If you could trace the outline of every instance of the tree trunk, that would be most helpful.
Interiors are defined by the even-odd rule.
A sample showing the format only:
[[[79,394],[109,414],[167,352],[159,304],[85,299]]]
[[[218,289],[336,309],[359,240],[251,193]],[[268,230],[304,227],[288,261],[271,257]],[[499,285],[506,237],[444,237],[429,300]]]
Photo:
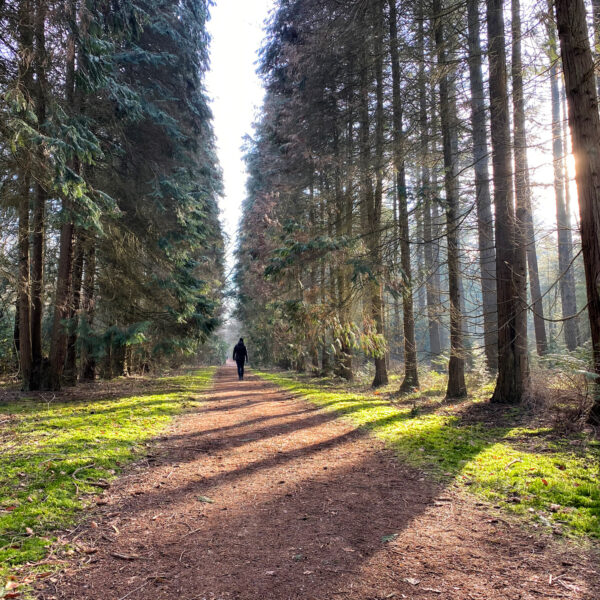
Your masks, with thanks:
[[[33,364],[31,333],[31,291],[30,268],[30,195],[31,173],[31,158],[26,149],[19,149],[17,153],[18,167],[18,238],[17,242],[19,271],[17,291],[19,312],[19,349],[22,386],[25,391],[30,389]],[[33,74],[32,63],[34,35],[33,10],[32,3],[28,0],[22,0],[18,11],[19,45],[18,84],[24,97],[29,99],[33,86]],[[27,119],[27,114],[22,114],[22,119]]]
[[[570,216],[566,202],[565,193],[568,188],[568,183],[565,179],[563,135],[561,123],[561,100],[559,74],[557,63],[557,46],[556,33],[553,24],[549,24],[548,31],[551,66],[550,73],[552,117],[552,125],[554,181],[554,186],[556,205],[559,270],[560,280],[559,284],[561,299],[564,337],[567,348],[572,352],[579,344],[579,335],[576,315],[577,310],[572,250],[572,240]]]
[[[416,221],[416,237],[419,242],[416,248],[416,256],[417,278],[418,286],[416,294],[417,298],[417,324],[419,316],[423,317],[426,312],[426,286],[424,285],[425,277],[424,243],[424,208],[422,202],[418,202],[415,208],[414,214]]]
[[[73,249],[73,224],[69,222],[62,225],[60,234],[58,271],[52,334],[49,367],[49,377],[48,382],[51,390],[59,390],[61,387],[67,351],[67,328],[64,321],[69,318],[72,281]],[[63,212],[69,211],[69,204],[65,198],[63,205]]]
[[[531,192],[527,153],[527,141],[525,121],[525,111],[523,85],[523,70],[521,54],[521,31],[520,0],[512,0],[512,18],[511,22],[512,40],[512,63],[511,67],[513,91],[514,149],[517,228],[522,228],[525,238],[530,290],[533,314],[537,353],[541,356],[547,352],[547,341],[540,284],[531,201]]]
[[[353,199],[353,183],[351,169],[344,174],[346,181],[346,188],[343,192],[341,182],[336,180],[336,193],[340,194],[339,206],[342,214],[338,222],[340,233],[349,239],[352,235]],[[344,329],[349,326],[351,320],[350,315],[350,296],[349,285],[351,276],[348,265],[344,264],[339,271],[338,280],[338,302],[341,328]],[[352,349],[348,343],[345,335],[342,331],[341,340],[341,345],[338,357],[336,361],[336,373],[342,378],[348,381],[352,381],[354,377],[352,366]],[[346,102],[347,101],[349,108],[346,126],[347,134],[347,153],[346,160],[348,165],[352,163],[354,147],[354,136],[353,132],[354,122],[351,105],[352,91],[352,86],[348,85]],[[342,159],[338,144],[336,148],[336,167],[341,163]],[[341,168],[338,176],[341,180]]]
[[[480,17],[479,12],[480,0],[467,0],[468,16],[468,30],[471,118],[478,232],[479,253],[483,314],[484,349],[487,368],[491,373],[496,373],[498,360],[497,349],[498,340],[497,301],[495,270],[495,250],[493,217],[491,207],[489,164],[487,139],[486,112],[482,65],[482,55],[480,37]]]
[[[525,245],[516,228],[512,189],[511,149],[507,87],[503,5],[502,0],[487,0],[487,24],[489,44],[489,66],[490,110],[495,216],[496,262],[498,309],[498,377],[491,401],[502,403],[516,403],[522,400],[528,385],[529,375],[527,348],[526,307],[526,254]]]
[[[583,258],[586,277],[586,284],[595,373],[600,378],[600,121],[594,75],[594,65],[590,48],[586,20],[584,0],[556,0],[555,5],[567,99],[578,190]],[[594,404],[589,418],[593,423],[600,424],[600,385],[597,380],[594,389]]]
[[[393,304],[393,333],[392,338],[393,344],[391,353],[396,360],[400,361],[404,359],[403,344],[403,336],[401,330],[399,297],[400,289],[395,288],[392,300]],[[395,185],[392,193],[393,209],[393,239],[392,243],[393,249],[393,260],[394,270],[395,272],[400,261],[399,240],[397,234],[399,230],[398,207],[398,193]],[[396,272],[393,276],[396,277]]]
[[[434,270],[437,274],[437,266],[434,261],[433,251],[432,232],[431,195],[429,188],[429,173],[422,175],[423,186],[424,190],[424,234],[423,238],[424,246],[426,281],[427,306],[430,365],[436,370],[440,368],[436,360],[438,360],[441,353],[441,345],[439,311],[439,289],[435,287],[435,278]]]
[[[429,156],[429,125],[427,113],[427,93],[425,67],[425,46],[424,23],[422,4],[420,3],[418,17],[419,76],[419,123],[420,131],[421,191],[423,207],[423,239],[425,270],[425,280],[429,343],[429,364],[435,370],[439,369],[438,361],[441,353],[441,346],[439,312],[439,286],[434,286],[438,276],[438,270],[434,260],[434,246],[432,230],[432,193],[428,160]]]
[[[600,48],[600,0],[592,0],[593,32],[594,30],[595,59],[598,60],[598,55]],[[600,74],[596,73],[596,81],[597,95],[600,96]],[[550,9],[552,9],[552,5],[550,5]]]
[[[371,210],[369,228],[370,250],[373,272],[377,277],[371,284],[371,292],[372,312],[377,334],[383,336],[384,328],[383,286],[381,279],[381,217],[383,201],[384,137],[383,45],[384,25],[384,9],[383,0],[379,0],[374,8],[376,12],[375,30],[375,61],[376,89],[375,140],[376,153],[375,158],[375,167],[376,183]],[[371,386],[378,387],[388,384],[388,379],[385,355],[374,358],[375,367],[375,375]]]
[[[459,268],[458,284],[459,284],[460,309],[462,325],[463,345],[463,352],[465,369],[468,373],[472,370],[474,362],[473,363],[472,340],[468,317],[468,312],[466,306],[466,298],[464,284],[464,279],[461,273],[460,263],[462,255],[460,244],[460,239],[457,239],[457,252]],[[458,153],[458,140],[456,146]]]
[[[330,357],[328,349],[324,344],[321,348],[321,376],[328,376],[331,372],[331,368]]]
[[[20,364],[23,390],[29,390],[30,386],[33,362],[32,355],[31,332],[30,277],[30,247],[29,236],[30,232],[29,223],[30,179],[28,173],[22,170],[19,185],[19,203],[18,214],[19,218],[18,235],[19,276],[18,287],[19,329],[19,344]]]
[[[449,332],[443,317],[449,312],[443,302],[441,294],[442,284],[442,277],[445,276],[444,265],[447,261],[440,241],[445,233],[445,216],[441,209],[440,186],[438,178],[438,161],[431,170],[431,204],[432,226],[432,239],[436,241],[432,243],[432,250],[434,254],[434,263],[435,267],[432,276],[432,287],[435,294],[440,335],[440,344],[442,353],[449,347]],[[430,154],[436,158],[439,154],[439,150],[437,141],[441,136],[441,132],[437,110],[438,106],[438,95],[436,90],[437,84],[431,77],[430,94],[430,111],[431,117]],[[430,58],[432,65],[435,60],[435,49]]]
[[[86,237],[86,245],[84,263],[84,274],[82,292],[83,292],[82,305],[82,317],[86,322],[86,330],[88,338],[92,332],[94,317],[94,294],[95,284],[96,256],[95,241],[93,237],[88,233]],[[94,381],[96,376],[96,363],[94,357],[94,349],[90,339],[85,339],[81,346],[81,380]]]
[[[78,321],[78,317],[81,306],[82,286],[84,258],[84,246],[83,235],[80,231],[76,236],[74,250],[71,303],[69,314],[69,332],[67,344],[67,350],[64,374],[63,380],[66,385],[75,385],[77,382],[77,343],[78,335],[77,331]]]
[[[564,85],[560,86],[561,95],[562,129],[562,141],[563,153],[562,158],[563,178],[563,182],[565,206],[565,227],[568,233],[565,238],[566,247],[568,248],[567,258],[568,262],[565,259],[565,265],[570,265],[566,276],[574,281],[567,283],[567,294],[573,297],[572,303],[566,302],[572,309],[571,315],[576,314],[578,310],[577,305],[575,278],[575,272],[573,252],[573,248],[571,214],[571,195],[567,147],[569,138],[568,131],[568,119],[566,106],[567,102],[565,92]],[[583,341],[580,325],[579,316],[570,317],[570,321],[574,322],[575,336],[577,346],[582,345]]]
[[[20,368],[20,310],[19,296],[17,293],[17,298],[15,304],[15,313],[13,333],[13,352],[15,360],[15,368],[19,376],[21,371]]]
[[[64,322],[69,316],[72,281],[73,249],[74,226],[71,213],[73,207],[69,197],[64,196],[62,206],[62,223],[60,232],[58,268],[49,364],[48,383],[49,388],[53,390],[60,390],[67,351],[67,331]],[[76,0],[70,0],[68,8],[72,28],[67,39],[66,56],[65,93],[68,106],[75,111],[75,83],[76,23]],[[77,166],[73,165],[76,171]]]
[[[408,211],[408,202],[406,186],[406,178],[404,158],[404,135],[402,123],[402,116],[403,112],[400,83],[400,68],[398,46],[397,23],[397,14],[395,0],[388,0],[389,4],[390,38],[390,54],[392,69],[394,162],[398,203],[398,234],[400,241],[400,255],[402,275],[403,332],[404,336],[404,379],[400,387],[400,393],[407,393],[419,387],[417,355],[416,348],[411,264],[410,255]]]
[[[43,309],[45,228],[47,194],[43,181],[43,173],[39,173],[33,205],[33,224],[31,270],[31,327],[32,349],[32,370],[30,384],[30,389],[39,390],[42,384],[43,370],[42,335]],[[36,8],[35,25],[36,54],[35,58],[36,78],[36,114],[39,128],[43,129],[46,121],[46,90],[47,86],[46,73],[46,45],[45,38],[46,16],[46,0],[38,0]],[[43,153],[40,147],[37,158],[41,166],[44,160]]]
[[[440,107],[445,175],[447,242],[448,279],[450,304],[450,351],[449,372],[446,399],[465,397],[467,393],[464,372],[465,363],[464,354],[459,274],[458,237],[459,222],[458,217],[458,149],[456,108],[452,89],[455,83],[451,80],[455,75],[454,70],[449,74],[446,54],[443,23],[441,15],[442,8],[440,0],[433,0],[433,26],[439,66],[443,72],[439,81]]]

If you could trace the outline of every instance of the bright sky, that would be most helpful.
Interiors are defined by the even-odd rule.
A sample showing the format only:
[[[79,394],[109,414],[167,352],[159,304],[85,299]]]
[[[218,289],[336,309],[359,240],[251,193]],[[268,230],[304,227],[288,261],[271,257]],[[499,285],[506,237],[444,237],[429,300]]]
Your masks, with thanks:
[[[264,24],[274,0],[216,0],[216,5],[212,7],[208,28],[212,37],[211,52],[211,68],[205,79],[214,115],[214,128],[217,139],[219,159],[224,174],[225,196],[221,202],[223,223],[230,240],[228,251],[228,268],[233,266],[232,254],[245,190],[246,175],[241,148],[244,134],[252,134],[252,125],[263,98],[263,91],[256,70],[257,53],[262,43]]]

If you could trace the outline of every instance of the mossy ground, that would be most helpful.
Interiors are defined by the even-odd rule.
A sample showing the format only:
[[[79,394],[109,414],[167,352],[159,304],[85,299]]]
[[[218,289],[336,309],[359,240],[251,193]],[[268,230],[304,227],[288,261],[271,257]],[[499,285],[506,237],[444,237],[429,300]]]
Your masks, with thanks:
[[[73,524],[92,497],[102,491],[102,486],[144,450],[144,444],[163,429],[173,417],[200,401],[200,393],[210,388],[215,368],[203,368],[184,375],[128,381],[119,395],[119,384],[109,398],[89,398],[72,395],[67,402],[59,400],[47,403],[31,397],[0,405],[0,598],[11,595],[10,573],[23,566],[33,570],[35,563],[44,559],[53,540],[53,531]],[[48,572],[48,565],[38,567]]]
[[[428,373],[421,379],[422,389],[408,396],[396,396],[399,380],[393,377],[389,387],[373,391],[363,384],[346,385],[338,381],[311,378],[291,373],[258,373],[264,378],[325,408],[350,419],[354,423],[371,431],[389,445],[406,462],[447,483],[454,483],[505,509],[522,515],[539,526],[551,528],[555,533],[590,538],[600,538],[600,486],[599,482],[600,442],[583,435],[562,436],[538,421],[523,407],[491,406],[488,401],[493,385],[480,385],[468,400],[455,403],[443,403],[445,378],[435,373]]]

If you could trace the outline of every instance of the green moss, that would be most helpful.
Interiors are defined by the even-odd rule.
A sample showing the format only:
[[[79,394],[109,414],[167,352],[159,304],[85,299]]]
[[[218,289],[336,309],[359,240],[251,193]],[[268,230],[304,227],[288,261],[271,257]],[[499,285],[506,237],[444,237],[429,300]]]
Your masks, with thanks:
[[[516,426],[515,421],[521,411],[519,407],[507,408],[502,417],[491,422],[474,411],[467,417],[464,410],[482,408],[484,398],[489,397],[489,384],[475,391],[473,400],[458,406],[442,404],[443,383],[437,374],[429,377],[430,387],[410,396],[403,397],[401,404],[394,403],[394,397],[386,397],[385,393],[368,391],[355,385],[349,390],[334,385],[329,381],[308,381],[290,374],[259,373],[262,377],[326,409],[348,418],[355,424],[365,428],[384,441],[408,464],[424,470],[439,480],[463,486],[474,494],[562,533],[593,538],[600,538],[600,491],[599,480],[600,450],[597,443],[577,436],[557,439],[549,428]],[[417,400],[426,397],[426,406],[419,405]]]
[[[156,380],[139,396],[124,396],[101,400],[84,400],[50,404],[28,401],[1,405],[0,411],[12,418],[0,441],[0,577],[5,577],[10,570],[27,563],[33,563],[45,557],[53,531],[73,523],[85,507],[87,498],[100,492],[101,488],[93,484],[113,478],[123,466],[135,458],[143,449],[144,443],[164,429],[171,418],[200,400],[199,394],[210,386],[215,368],[206,368],[185,376],[167,377]]]

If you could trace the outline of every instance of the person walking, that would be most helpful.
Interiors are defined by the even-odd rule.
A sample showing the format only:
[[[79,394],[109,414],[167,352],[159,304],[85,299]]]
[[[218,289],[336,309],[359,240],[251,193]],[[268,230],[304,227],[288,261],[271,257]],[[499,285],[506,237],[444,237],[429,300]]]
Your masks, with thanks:
[[[235,346],[233,352],[233,359],[236,363],[238,372],[239,380],[243,380],[244,374],[244,366],[248,361],[248,353],[242,337],[239,341]]]

